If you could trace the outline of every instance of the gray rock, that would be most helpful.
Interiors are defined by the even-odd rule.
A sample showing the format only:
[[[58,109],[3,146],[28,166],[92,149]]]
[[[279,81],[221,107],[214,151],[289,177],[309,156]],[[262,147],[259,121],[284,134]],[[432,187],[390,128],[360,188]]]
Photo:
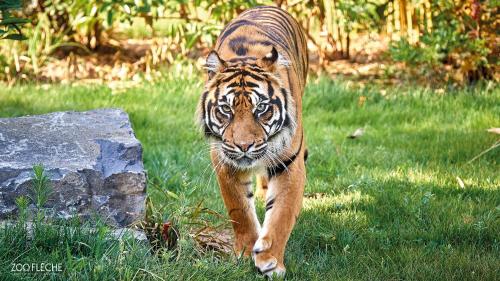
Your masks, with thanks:
[[[43,115],[12,118],[0,118],[0,220],[16,214],[17,210],[15,199],[22,195],[29,195],[31,191],[32,168],[34,164],[42,164],[49,178],[53,190],[46,207],[53,211],[54,215],[63,218],[68,218],[76,215],[87,218],[100,214],[111,226],[126,226],[142,218],[145,206],[146,176],[142,161],[142,146],[135,137],[126,113],[117,109],[101,109],[84,112],[59,112]]]
[[[109,234],[108,239],[110,238],[118,240],[122,240],[125,238],[129,237],[136,240],[140,242],[148,242],[147,236],[144,231],[140,229],[130,228],[117,228],[110,231]],[[34,230],[36,227],[35,223],[27,222],[22,226],[26,227],[27,235],[31,240],[34,236]],[[6,228],[11,228],[16,227],[17,223],[10,221],[2,221],[0,224],[0,231]],[[73,227],[68,226],[50,225],[55,230],[62,231],[67,230],[74,231],[77,230]],[[98,229],[94,228],[84,227],[80,227],[79,231],[84,231],[88,233],[97,235]]]

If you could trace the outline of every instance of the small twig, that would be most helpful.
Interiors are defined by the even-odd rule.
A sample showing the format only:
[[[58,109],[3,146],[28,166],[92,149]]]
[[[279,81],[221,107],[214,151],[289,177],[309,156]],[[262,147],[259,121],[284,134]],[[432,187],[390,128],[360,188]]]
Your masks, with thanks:
[[[479,158],[483,155],[492,150],[500,146],[500,139],[499,139],[489,148],[483,151],[473,158],[466,163],[469,164]]]

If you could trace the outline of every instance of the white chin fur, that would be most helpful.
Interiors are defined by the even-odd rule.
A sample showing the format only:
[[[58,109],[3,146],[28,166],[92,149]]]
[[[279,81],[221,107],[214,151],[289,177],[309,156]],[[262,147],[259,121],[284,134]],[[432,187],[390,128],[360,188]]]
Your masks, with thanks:
[[[259,168],[265,166],[265,165],[261,159],[258,159],[251,162],[252,163],[242,165],[242,164],[234,160],[227,157],[221,149],[218,150],[219,155],[223,161],[223,162],[241,170],[254,170]]]
[[[291,142],[292,137],[294,133],[293,128],[284,128],[275,136],[268,142],[268,146],[267,148],[274,158],[279,158],[285,149],[286,150]],[[222,148],[218,142],[217,144],[217,151],[219,154],[219,156],[223,162],[241,170],[260,170],[269,166],[269,164],[273,164],[265,160],[267,158],[262,158],[255,160],[251,163],[242,165],[242,164],[234,160],[227,157],[222,150]],[[273,161],[274,165],[278,164],[280,161]]]
[[[268,142],[268,150],[273,154],[278,157],[282,154],[285,149],[287,149],[290,144],[295,130],[294,126],[291,128],[285,128],[280,131],[277,135],[272,137],[271,141]]]

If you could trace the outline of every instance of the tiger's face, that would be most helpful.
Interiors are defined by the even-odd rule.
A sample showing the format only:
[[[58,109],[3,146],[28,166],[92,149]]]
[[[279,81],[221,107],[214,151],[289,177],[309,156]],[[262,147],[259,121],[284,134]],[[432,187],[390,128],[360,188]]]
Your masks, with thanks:
[[[211,148],[218,152],[221,160],[237,168],[246,169],[261,166],[267,167],[278,164],[279,155],[289,145],[295,129],[294,109],[294,102],[288,90],[283,87],[277,71],[279,58],[277,51],[273,48],[270,54],[260,59],[240,59],[226,62],[221,59],[214,50],[209,54],[206,65],[209,78],[206,85],[205,91],[202,95],[199,108],[199,120],[206,134],[211,140]]]

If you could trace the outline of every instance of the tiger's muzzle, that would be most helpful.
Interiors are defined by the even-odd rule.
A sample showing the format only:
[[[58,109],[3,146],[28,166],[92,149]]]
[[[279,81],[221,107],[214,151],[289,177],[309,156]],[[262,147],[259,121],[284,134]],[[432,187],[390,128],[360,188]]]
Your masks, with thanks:
[[[251,141],[241,142],[235,141],[231,142],[226,139],[224,139],[222,143],[222,151],[225,157],[229,159],[237,166],[243,168],[248,168],[254,166],[266,153],[268,144],[264,141]]]

